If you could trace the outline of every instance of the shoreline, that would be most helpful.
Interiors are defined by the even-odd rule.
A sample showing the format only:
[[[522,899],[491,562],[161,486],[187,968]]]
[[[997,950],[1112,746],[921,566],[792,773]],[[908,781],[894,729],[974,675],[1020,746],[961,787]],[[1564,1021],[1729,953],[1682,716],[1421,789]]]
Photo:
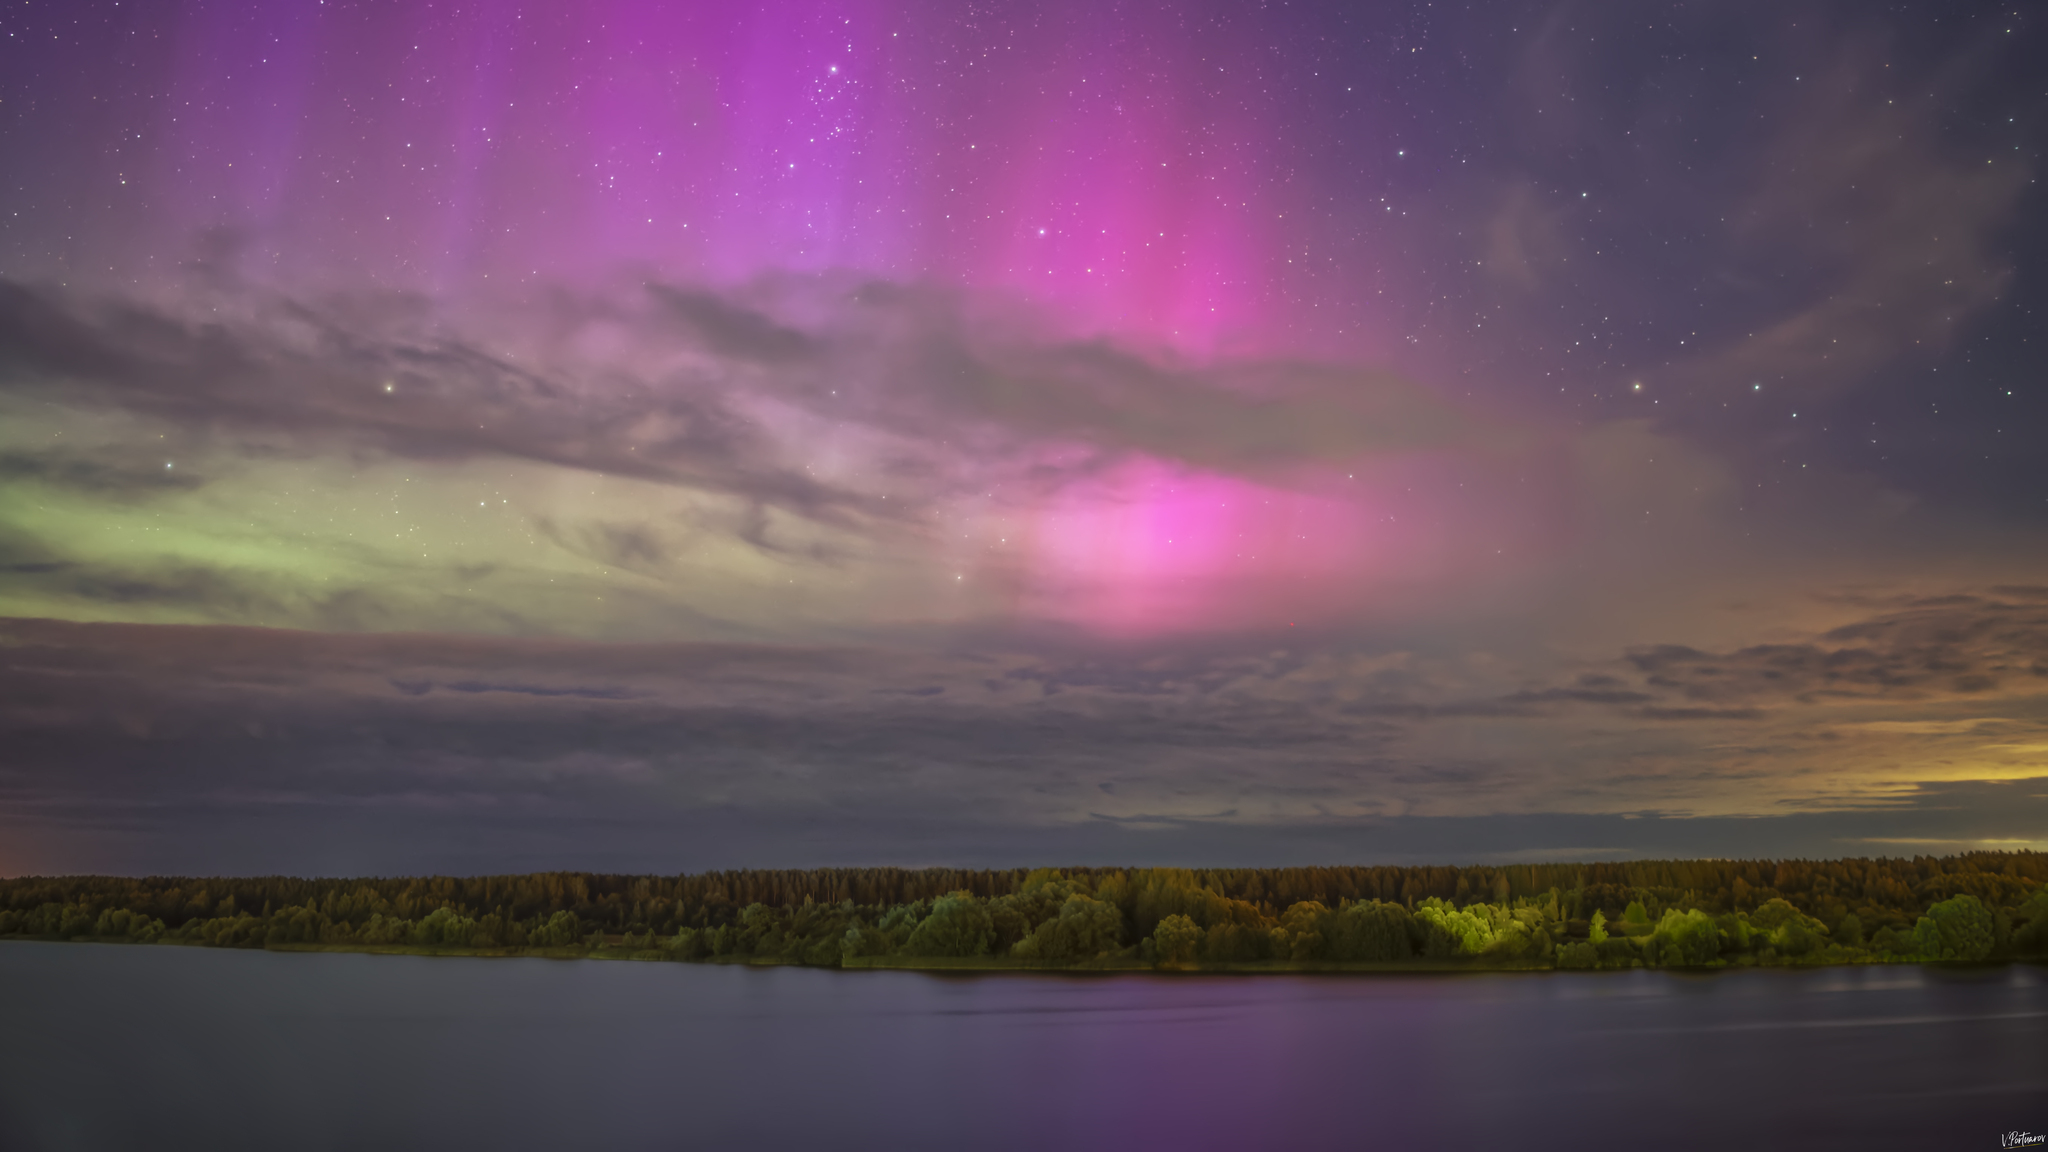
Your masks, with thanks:
[[[33,877],[0,882],[0,938],[184,944],[209,947],[439,956],[577,958],[946,972],[1341,974],[1823,967],[2048,957],[2048,856],[2026,852],[1934,858],[1767,862],[1710,860],[1464,868],[1371,866],[1203,871],[1164,868],[771,870],[670,876],[551,872],[504,876],[355,878]]]
[[[849,957],[836,964],[810,964],[773,957],[737,956],[682,959],[658,949],[507,947],[392,944],[369,945],[282,943],[254,947],[220,946],[180,940],[142,941],[119,937],[63,937],[13,935],[0,938],[0,943],[18,941],[28,943],[160,947],[228,952],[316,953],[428,957],[432,958],[580,960],[760,968],[794,968],[851,971],[899,971],[932,974],[1057,974],[1094,976],[1313,975],[1354,976],[1662,972],[1701,975],[1738,971],[1797,971],[1865,967],[1911,967],[1953,971],[2048,965],[2044,958],[2015,956],[1969,962],[1869,956],[1770,963],[1739,962],[1691,966],[1631,964],[1586,968],[1564,968],[1548,963],[1489,962],[1477,959],[1382,961],[1261,961],[1159,965],[1131,957],[1108,957],[1075,963],[1034,961],[1010,957]]]

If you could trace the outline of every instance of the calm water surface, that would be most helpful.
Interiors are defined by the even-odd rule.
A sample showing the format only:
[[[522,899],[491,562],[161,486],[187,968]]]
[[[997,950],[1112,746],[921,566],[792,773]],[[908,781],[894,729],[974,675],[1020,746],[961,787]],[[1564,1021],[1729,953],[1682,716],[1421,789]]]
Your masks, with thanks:
[[[636,963],[450,959],[0,942],[0,1149],[248,1148],[965,1149],[1402,1149],[1573,1148],[1996,1149],[2003,1131],[2048,1131],[2048,972],[2023,966],[1955,973],[1893,968],[1680,976],[1658,973],[1370,977],[963,977]]]

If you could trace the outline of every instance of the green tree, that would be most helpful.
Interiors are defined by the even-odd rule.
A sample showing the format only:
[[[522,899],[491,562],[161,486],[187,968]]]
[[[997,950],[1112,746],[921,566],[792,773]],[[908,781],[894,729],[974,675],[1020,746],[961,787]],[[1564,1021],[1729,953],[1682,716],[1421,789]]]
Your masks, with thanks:
[[[1398,904],[1375,901],[1361,901],[1347,905],[1329,918],[1325,952],[1331,959],[1347,961],[1384,961],[1408,959],[1412,955],[1411,928],[1414,919],[1405,908]]]
[[[930,912],[910,934],[903,947],[905,953],[912,956],[963,957],[986,955],[994,935],[992,918],[985,904],[965,891],[957,891],[936,899]]]
[[[1162,918],[1155,927],[1153,941],[1158,964],[1163,967],[1191,964],[1195,961],[1203,933],[1191,918],[1181,914],[1173,914]]]
[[[1996,944],[1993,915],[1976,896],[1964,894],[1936,903],[1916,923],[1913,934],[1914,949],[1918,955],[1931,959],[1974,961],[1988,957]]]
[[[926,901],[918,900],[905,904],[900,904],[890,908],[881,916],[876,925],[877,929],[890,938],[892,951],[901,947],[928,912]]]
[[[1606,929],[1606,919],[1603,912],[1596,909],[1590,921],[1589,934],[1589,942],[1596,947],[1607,940],[1609,935]]]
[[[1069,962],[1096,958],[1118,948],[1123,918],[1115,905],[1078,893],[1067,898],[1057,916],[1038,926],[1031,935],[1020,941],[1011,952],[1019,958]]]
[[[444,906],[436,909],[414,924],[411,941],[416,945],[435,946],[453,945],[464,946],[472,943],[477,927],[476,921],[462,915],[454,909]]]
[[[656,939],[653,946],[670,957],[680,960],[703,960],[709,953],[705,930],[680,926],[672,936]]]
[[[1268,957],[1269,940],[1264,932],[1245,924],[1228,922],[1211,924],[1205,936],[1201,954],[1212,962],[1248,962]]]
[[[1581,941],[1576,941],[1558,947],[1557,967],[1561,969],[1590,969],[1598,966],[1598,952],[1592,943]]]
[[[1484,955],[1496,960],[1518,961],[1549,954],[1551,946],[1548,936],[1539,929],[1533,930],[1520,921],[1511,920],[1498,928],[1495,937],[1485,946]]]
[[[987,905],[993,929],[992,951],[1005,954],[1019,941],[1030,934],[1034,927],[1049,916],[1043,908],[1044,902],[1033,896],[1013,893],[990,900]]]
[[[1769,932],[1774,932],[1787,922],[1805,919],[1795,906],[1780,897],[1775,897],[1757,906],[1746,917],[1754,927]]]
[[[92,934],[97,920],[89,908],[81,905],[64,907],[63,917],[57,931],[58,935],[68,938],[87,936]]]
[[[888,935],[873,927],[857,923],[848,928],[844,934],[842,952],[843,957],[858,958],[888,955],[894,950],[894,943]]]
[[[1860,946],[1864,943],[1862,923],[1859,917],[1852,913],[1843,917],[1832,934],[1836,941],[1846,946]]]
[[[1770,936],[1772,945],[1778,952],[1788,956],[1804,955],[1823,947],[1825,943],[1821,928],[1807,917],[1784,921]]]
[[[1653,938],[1658,942],[1664,963],[1671,966],[1694,967],[1706,966],[1718,961],[1722,936],[1712,918],[1702,911],[1695,909],[1686,912],[1670,911],[1660,920]]]
[[[2013,948],[2021,955],[2036,955],[2048,953],[2048,885],[2035,890],[2030,897],[2014,910],[2013,915],[2016,925],[2012,937]]]
[[[583,933],[577,917],[573,912],[562,910],[556,912],[528,937],[531,943],[540,947],[562,947],[570,945],[580,939]]]
[[[1325,939],[1322,928],[1330,916],[1329,908],[1317,901],[1302,901],[1291,905],[1283,915],[1275,937],[1275,954],[1296,961],[1309,961],[1324,958]]]
[[[1435,898],[1430,898],[1417,907],[1414,914],[1416,921],[1425,927],[1423,954],[1429,957],[1445,957],[1457,955],[1477,955],[1490,948],[1511,919],[1506,910],[1492,905],[1476,904],[1460,909]]]

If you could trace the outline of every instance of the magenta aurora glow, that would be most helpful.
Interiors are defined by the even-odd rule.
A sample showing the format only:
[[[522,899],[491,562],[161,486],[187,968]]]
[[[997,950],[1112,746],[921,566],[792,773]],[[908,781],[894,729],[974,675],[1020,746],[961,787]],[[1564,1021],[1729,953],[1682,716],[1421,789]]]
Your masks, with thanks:
[[[0,26],[0,870],[457,871],[903,863],[1414,861],[2039,847],[2048,811],[2048,462],[2041,456],[2044,82],[2035,20],[1997,5],[1432,5],[396,4],[317,2],[21,5]]]

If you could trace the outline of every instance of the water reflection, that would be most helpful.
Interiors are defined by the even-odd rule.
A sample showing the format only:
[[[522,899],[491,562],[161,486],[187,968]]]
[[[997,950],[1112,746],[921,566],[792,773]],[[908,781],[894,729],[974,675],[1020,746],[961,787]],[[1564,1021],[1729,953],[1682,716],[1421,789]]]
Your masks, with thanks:
[[[1996,1147],[1998,1132],[2048,1129],[2048,980],[2021,966],[1949,974],[1897,968],[1725,973],[1702,979],[1658,973],[1389,977],[979,977],[591,962],[495,961],[0,943],[0,1148],[385,1148],[428,1147],[1148,1149],[1586,1147],[1618,1141],[1661,1148]]]

